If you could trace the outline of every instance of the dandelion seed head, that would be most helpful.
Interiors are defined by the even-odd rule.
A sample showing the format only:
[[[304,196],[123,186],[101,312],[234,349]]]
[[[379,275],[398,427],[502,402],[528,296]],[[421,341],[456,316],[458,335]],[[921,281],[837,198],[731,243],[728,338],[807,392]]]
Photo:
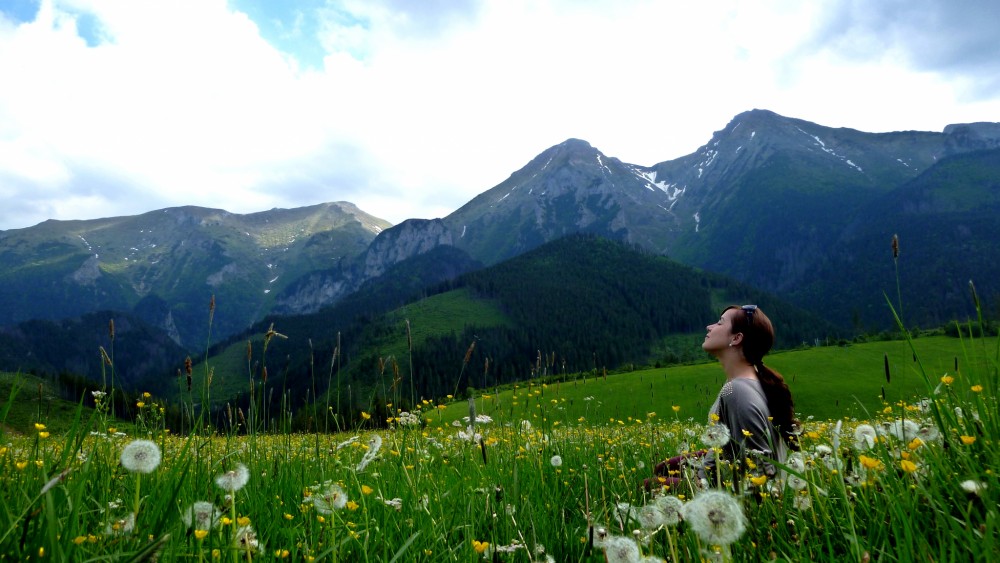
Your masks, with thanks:
[[[161,453],[160,449],[154,442],[147,440],[135,440],[124,447],[121,454],[121,462],[123,467],[130,472],[146,473],[150,473],[156,469],[160,463],[161,459]]]
[[[239,528],[234,536],[233,545],[241,551],[246,552],[257,552],[260,548],[259,540],[256,532],[250,525],[246,525]]]
[[[729,494],[721,491],[707,491],[699,494],[684,506],[683,516],[685,520],[702,540],[713,545],[728,545],[736,541],[744,532],[746,528],[746,521],[741,507],[736,498]]]
[[[659,510],[665,526],[673,526],[678,524],[682,517],[684,505],[683,501],[676,497],[671,495],[663,495],[655,498],[654,505]]]
[[[889,432],[900,441],[907,442],[918,436],[920,429],[919,425],[915,422],[906,418],[905,420],[897,420],[890,425]]]
[[[801,452],[795,452],[790,454],[786,460],[786,465],[793,471],[801,473],[805,471],[806,467],[804,458]]]
[[[105,529],[105,535],[123,535],[131,533],[134,529],[135,525],[135,513],[131,513],[123,519],[116,520],[108,524]]]
[[[793,505],[796,509],[800,511],[804,511],[809,510],[812,506],[811,496],[798,494],[794,496],[793,501]]]
[[[563,463],[561,456],[557,455],[553,455],[550,460],[551,465],[554,467],[560,467]]]
[[[982,482],[973,480],[964,480],[960,485],[963,490],[968,494],[981,495],[986,488],[986,484]]]
[[[731,437],[729,429],[725,425],[719,424],[713,424],[708,426],[701,436],[702,443],[711,448],[715,448],[724,446],[730,441]]]
[[[226,491],[231,493],[239,490],[246,485],[249,479],[249,470],[244,464],[238,464],[235,468],[220,475],[215,478],[215,482],[217,486]]]
[[[856,450],[866,451],[874,447],[877,440],[877,431],[873,426],[866,424],[861,424],[856,427],[854,433],[854,445]]]
[[[925,443],[933,442],[939,439],[940,433],[936,426],[928,425],[920,428],[917,433],[917,437]]]
[[[182,512],[181,518],[187,528],[194,528],[200,530],[208,530],[218,526],[221,514],[212,502],[197,501]]]
[[[603,546],[607,563],[634,563],[639,561],[641,557],[641,553],[638,544],[631,538],[620,536],[611,536],[605,540]]]
[[[317,512],[328,515],[335,511],[343,509],[347,505],[348,497],[345,491],[338,484],[330,483],[320,493],[311,495],[308,500],[311,500]]]

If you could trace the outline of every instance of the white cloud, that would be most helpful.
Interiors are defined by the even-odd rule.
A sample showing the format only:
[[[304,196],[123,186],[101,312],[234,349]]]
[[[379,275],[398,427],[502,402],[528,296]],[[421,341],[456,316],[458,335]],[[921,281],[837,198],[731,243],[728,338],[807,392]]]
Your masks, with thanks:
[[[0,191],[19,202],[0,211],[0,228],[24,227],[47,218],[68,219],[138,213],[169,205],[200,205],[244,212],[346,199],[394,223],[410,217],[441,217],[499,182],[543,150],[570,137],[583,138],[607,154],[638,164],[651,164],[693,152],[737,113],[757,107],[827,125],[878,131],[905,129],[940,130],[946,123],[991,120],[1000,113],[1000,96],[984,86],[996,81],[993,59],[957,56],[997,44],[996,24],[977,24],[975,35],[933,61],[923,57],[934,44],[946,44],[971,19],[934,12],[948,27],[838,2],[689,3],[637,1],[553,1],[426,2],[415,12],[406,1],[305,3],[280,21],[257,14],[256,21],[223,0],[43,0],[37,17],[0,21]],[[318,65],[306,60],[306,41],[327,54]],[[271,25],[292,42],[276,46],[266,41]],[[879,35],[879,22],[895,22],[893,34]]]

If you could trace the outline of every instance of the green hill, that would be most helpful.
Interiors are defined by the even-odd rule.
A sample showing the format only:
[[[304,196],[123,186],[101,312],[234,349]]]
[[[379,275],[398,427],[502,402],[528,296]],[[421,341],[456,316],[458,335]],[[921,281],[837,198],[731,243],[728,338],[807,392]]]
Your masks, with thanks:
[[[765,358],[766,363],[783,374],[793,394],[796,411],[802,419],[833,420],[844,418],[867,419],[889,406],[898,417],[902,411],[899,403],[910,404],[931,395],[920,371],[921,366],[939,392],[971,396],[969,381],[975,381],[975,375],[985,373],[985,358],[996,358],[997,340],[981,341],[971,348],[955,337],[931,336],[914,339],[915,357],[906,341],[888,341],[840,346],[828,346],[774,353]],[[715,361],[691,365],[675,366],[607,375],[580,374],[569,377],[527,382],[497,390],[486,389],[476,393],[476,412],[508,420],[529,420],[534,426],[550,427],[554,424],[571,424],[583,417],[590,423],[614,423],[619,420],[644,419],[654,412],[656,416],[703,421],[724,380],[724,374]],[[434,422],[448,424],[469,415],[467,402],[457,401],[429,415]],[[956,378],[949,388],[939,383],[944,374]],[[891,376],[887,382],[884,365],[888,357]]]
[[[754,302],[762,306],[781,327],[779,347],[787,348],[835,335],[835,329],[821,319],[762,292],[717,275],[698,271],[622,243],[580,234],[554,241],[516,258],[422,291],[425,296],[381,315],[364,315],[347,301],[320,314],[268,319],[285,338],[271,338],[265,358],[262,337],[270,326],[258,325],[253,331],[212,352],[209,363],[214,374],[211,396],[216,405],[226,401],[248,406],[251,373],[258,386],[267,367],[269,410],[277,413],[282,401],[297,409],[323,397],[328,387],[340,396],[341,411],[347,413],[394,400],[405,407],[424,397],[435,397],[529,379],[542,375],[674,363],[701,358],[699,344],[704,325],[715,319],[725,304]],[[195,368],[193,386],[197,389],[205,368]]]

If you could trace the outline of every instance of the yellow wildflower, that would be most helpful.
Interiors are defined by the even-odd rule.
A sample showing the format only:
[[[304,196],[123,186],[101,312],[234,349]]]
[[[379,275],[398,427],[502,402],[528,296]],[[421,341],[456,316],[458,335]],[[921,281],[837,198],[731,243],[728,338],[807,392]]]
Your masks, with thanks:
[[[960,438],[963,444],[965,445],[969,445],[973,444],[976,440],[976,437],[974,436],[961,435]]]
[[[863,466],[868,469],[880,469],[882,466],[882,462],[876,458],[872,458],[864,455],[862,455],[858,458]]]
[[[978,384],[972,386],[971,389],[974,393],[979,393],[983,391],[983,386]]]
[[[913,472],[917,470],[917,464],[909,460],[900,460],[900,465],[903,470],[907,472]]]

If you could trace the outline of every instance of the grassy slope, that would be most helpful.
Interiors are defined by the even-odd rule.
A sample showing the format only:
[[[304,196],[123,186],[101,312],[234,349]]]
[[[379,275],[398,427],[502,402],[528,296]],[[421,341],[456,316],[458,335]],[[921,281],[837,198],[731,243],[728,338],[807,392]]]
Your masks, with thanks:
[[[477,400],[477,414],[494,414],[501,410],[507,417],[518,416],[535,424],[576,421],[581,415],[593,423],[632,418],[642,419],[654,411],[659,418],[675,416],[671,406],[679,406],[678,418],[702,421],[724,380],[721,370],[715,362],[638,371],[601,377],[588,376],[561,383],[522,385],[514,391],[502,391]],[[847,417],[864,417],[864,410],[879,411],[884,408],[881,395],[884,387],[887,402],[911,401],[930,395],[909,346],[904,340],[851,345],[847,347],[823,347],[777,353],[766,358],[766,363],[783,374],[788,382],[801,417],[825,420]],[[934,386],[945,373],[955,376],[953,387],[956,392],[968,393],[968,384],[954,370],[955,358],[959,361],[960,372],[968,369],[960,340],[942,336],[919,338],[913,341],[919,360]],[[434,415],[447,422],[468,415],[468,405],[455,403]],[[891,380],[887,384],[884,369],[884,354],[889,357]]]
[[[509,325],[509,321],[494,301],[473,298],[467,289],[458,289],[426,298],[390,313],[389,318],[397,327],[394,338],[387,339],[379,343],[379,355],[386,358],[395,357],[401,366],[408,365],[408,351],[405,322],[410,321],[411,339],[414,347],[420,346],[427,337],[461,331],[470,321],[478,326]],[[246,342],[236,342],[210,358],[209,363],[214,372],[211,393],[212,404],[224,403],[237,393],[249,391],[249,381]],[[198,397],[204,381],[205,368],[198,358],[192,358],[196,362],[192,375],[192,388]],[[255,338],[252,345],[254,361],[258,361],[262,350],[262,335]],[[273,347],[282,346],[284,341],[272,340]],[[279,357],[284,356],[286,350],[275,348]],[[325,374],[328,366],[317,367],[318,372]],[[277,357],[268,352],[271,360]],[[281,327],[276,325],[275,329],[280,332]]]
[[[538,425],[575,422],[582,416],[592,423],[644,418],[653,411],[661,418],[668,417],[703,419],[723,381],[722,372],[714,361],[604,376],[590,374],[558,383],[523,383],[515,389],[486,394],[477,398],[477,413],[495,415],[502,411],[508,419],[527,419]],[[777,353],[768,356],[767,364],[784,374],[792,390],[800,417],[827,420],[842,417],[864,417],[864,410],[878,411],[884,408],[881,396],[884,387],[887,402],[892,404],[928,396],[928,390],[905,340],[860,344],[844,347],[821,347]],[[33,423],[39,419],[38,385],[42,385],[41,419],[55,433],[70,425],[78,405],[55,397],[44,380],[25,374],[0,374],[0,413],[11,403],[10,411],[4,423],[7,431],[31,432]],[[981,368],[967,363],[962,341],[944,335],[914,339],[918,359],[934,386],[944,374],[955,376],[954,392],[968,393],[963,373]],[[469,407],[464,403],[455,403],[431,415],[447,422],[467,416]],[[246,377],[233,374],[221,378],[217,369],[212,391],[213,399],[223,398],[221,383],[231,379],[233,387],[245,388]],[[986,353],[973,354],[974,357],[995,357],[996,339],[987,343],[977,342],[976,346],[986,346]],[[890,359],[891,381],[886,383],[884,370],[884,354]],[[20,390],[12,404],[9,395],[16,381]],[[405,339],[400,358],[401,369],[406,369]],[[246,353],[244,345],[234,346],[233,356]],[[204,370],[195,367],[195,391],[199,390],[198,375]],[[405,317],[421,318],[412,306]],[[414,343],[418,345],[420,334],[414,329]],[[671,407],[675,405],[681,407],[676,416]],[[957,374],[954,369],[957,358],[960,368]]]
[[[35,432],[34,423],[41,422],[45,424],[47,429],[55,433],[63,432],[69,429],[76,415],[79,404],[60,399],[48,381],[33,375],[0,372],[0,418],[6,410],[6,417],[0,420],[4,431],[22,434],[30,434]],[[84,419],[89,419],[91,409],[85,407]]]

